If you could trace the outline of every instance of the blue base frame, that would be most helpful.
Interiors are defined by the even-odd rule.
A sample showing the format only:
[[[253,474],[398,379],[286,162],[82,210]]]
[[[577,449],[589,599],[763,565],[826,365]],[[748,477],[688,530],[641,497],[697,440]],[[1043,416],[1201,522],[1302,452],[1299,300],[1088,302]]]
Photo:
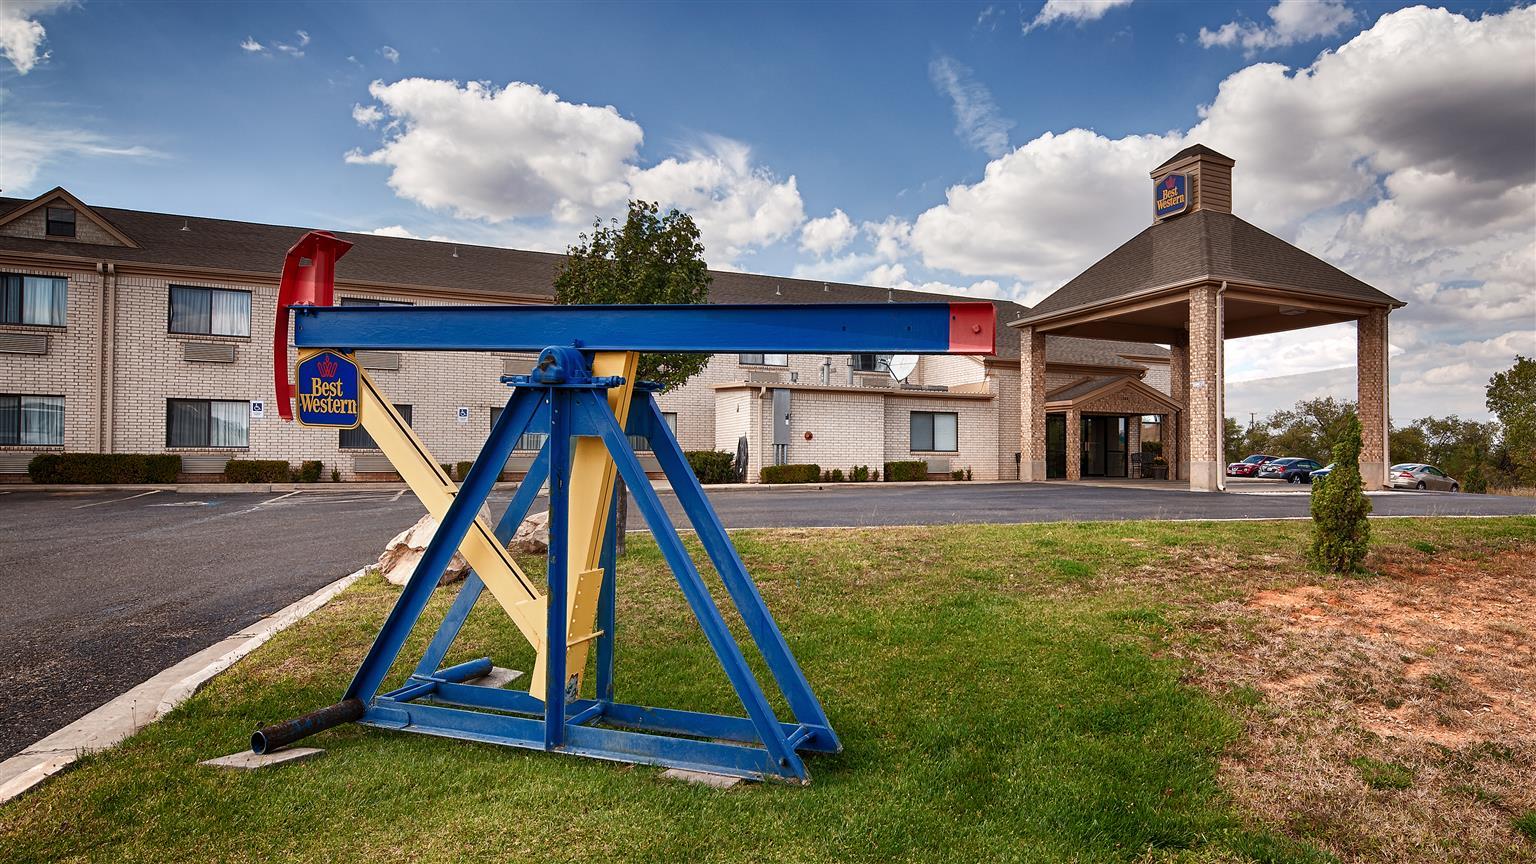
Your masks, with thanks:
[[[533,375],[502,379],[516,388],[345,695],[367,704],[360,723],[368,726],[634,763],[651,764],[750,778],[809,783],[801,752],[839,753],[838,738],[662,415],[650,388],[637,387],[627,422],[622,428],[607,405],[605,390],[622,382],[590,376],[590,355],[566,348],[546,348]],[[440,665],[485,585],[471,572],[405,685],[379,694],[383,680],[520,437],[527,431],[546,431],[550,435],[494,531],[499,541],[508,542],[547,480],[550,488],[549,574],[566,573],[566,504],[574,438],[588,436],[602,439],[745,710],[744,718],[616,702],[614,681],[616,497],[610,500],[598,605],[595,698],[567,692],[566,650],[549,650],[544,700],[523,692],[463,683],[490,671],[489,657],[444,668]],[[636,457],[628,435],[646,439],[795,719],[781,723]],[[551,579],[547,591],[547,645],[566,645],[566,580]]]

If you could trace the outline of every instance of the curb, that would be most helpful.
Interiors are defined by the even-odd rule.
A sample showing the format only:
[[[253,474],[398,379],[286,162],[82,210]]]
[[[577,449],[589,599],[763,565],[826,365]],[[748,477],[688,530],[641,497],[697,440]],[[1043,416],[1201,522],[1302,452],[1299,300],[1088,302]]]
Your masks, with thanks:
[[[112,747],[163,716],[200,690],[206,683],[282,631],[316,611],[364,574],[366,567],[334,581],[296,602],[166,669],[59,730],[23,749],[20,753],[0,763],[0,805],[10,801],[71,764],[82,755]]]

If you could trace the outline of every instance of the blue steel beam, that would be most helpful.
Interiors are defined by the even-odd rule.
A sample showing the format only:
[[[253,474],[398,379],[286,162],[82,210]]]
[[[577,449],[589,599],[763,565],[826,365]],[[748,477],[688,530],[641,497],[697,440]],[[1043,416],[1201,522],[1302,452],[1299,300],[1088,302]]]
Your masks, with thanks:
[[[293,306],[297,347],[391,350],[536,351],[552,345],[579,347],[583,350],[706,353],[864,353],[993,354],[996,340],[995,310],[990,302],[757,305],[350,307]]]

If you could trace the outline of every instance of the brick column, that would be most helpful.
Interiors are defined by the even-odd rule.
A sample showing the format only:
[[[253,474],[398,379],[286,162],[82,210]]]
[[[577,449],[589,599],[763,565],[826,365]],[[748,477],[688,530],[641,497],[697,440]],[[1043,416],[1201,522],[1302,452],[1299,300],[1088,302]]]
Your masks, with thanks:
[[[1388,445],[1390,425],[1388,351],[1388,308],[1374,309],[1358,322],[1357,337],[1358,414],[1362,430],[1362,447],[1359,463],[1364,489],[1376,489],[1386,485],[1390,456]]]
[[[1021,374],[1020,477],[1020,481],[1042,481],[1046,479],[1046,460],[1045,403],[1046,391],[1045,366],[1045,335],[1027,327],[1020,330],[1020,352]]]
[[[1223,384],[1221,374],[1220,354],[1221,326],[1216,287],[1203,286],[1191,290],[1189,304],[1189,337],[1188,360],[1189,368],[1188,435],[1189,447],[1187,455],[1191,491],[1219,491],[1223,467],[1219,464],[1223,421],[1220,415],[1220,394]]]
[[[1140,452],[1141,416],[1135,415],[1128,418],[1127,429],[1127,475],[1133,479],[1140,477],[1150,476],[1150,472],[1146,465],[1142,465],[1139,474],[1131,467],[1131,457]]]
[[[1188,451],[1189,358],[1187,345],[1170,345],[1170,397],[1181,406],[1180,412],[1167,417],[1168,422],[1163,426],[1164,457],[1168,464],[1170,479],[1187,480],[1189,474]]]
[[[1070,481],[1080,480],[1082,476],[1081,471],[1082,447],[1082,415],[1079,409],[1067,409],[1065,422],[1066,426],[1065,440],[1066,462],[1066,479]]]

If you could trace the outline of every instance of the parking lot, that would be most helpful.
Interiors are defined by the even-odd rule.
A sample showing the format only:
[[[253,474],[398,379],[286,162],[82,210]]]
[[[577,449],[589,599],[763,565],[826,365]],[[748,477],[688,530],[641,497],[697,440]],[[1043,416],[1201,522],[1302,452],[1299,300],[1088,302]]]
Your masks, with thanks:
[[[388,539],[418,519],[423,509],[406,491],[353,491],[323,488],[292,493],[195,494],[164,491],[47,492],[0,488],[0,589],[0,662],[10,671],[0,682],[0,758],[4,758],[176,662],[375,559]],[[717,490],[710,495],[726,527],[818,527],[1142,519],[1297,518],[1307,516],[1307,490],[1276,485],[1270,494],[1215,495],[1145,488],[1109,488],[1060,484],[976,483],[917,487],[881,484]],[[1536,500],[1448,494],[1373,493],[1376,515],[1536,515]],[[512,493],[498,490],[492,506],[504,505]],[[663,500],[678,519],[676,504],[664,493]],[[632,512],[631,530],[643,527]]]

